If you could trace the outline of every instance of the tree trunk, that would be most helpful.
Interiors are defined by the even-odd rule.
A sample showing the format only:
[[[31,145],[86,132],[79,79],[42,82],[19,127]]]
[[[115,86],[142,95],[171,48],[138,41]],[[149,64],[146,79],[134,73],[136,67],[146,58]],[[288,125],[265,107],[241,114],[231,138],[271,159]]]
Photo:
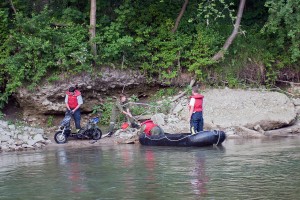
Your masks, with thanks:
[[[186,9],[187,5],[189,1],[190,0],[185,0],[185,1],[178,16],[176,20],[175,25],[171,32],[174,33],[175,33],[178,27],[180,21]]]
[[[239,8],[238,11],[237,18],[235,22],[233,31],[226,41],[222,48],[218,53],[213,56],[212,60],[217,61],[224,57],[224,54],[228,49],[232,43],[236,36],[237,36],[240,25],[241,20],[243,13],[244,8],[246,0],[240,0]]]
[[[9,2],[14,13],[15,15],[17,13],[12,1],[13,0],[9,0]]]
[[[90,39],[91,51],[94,56],[98,55],[97,54],[96,43],[92,41],[95,37],[96,33],[96,0],[91,0],[90,18],[90,29],[89,27]]]

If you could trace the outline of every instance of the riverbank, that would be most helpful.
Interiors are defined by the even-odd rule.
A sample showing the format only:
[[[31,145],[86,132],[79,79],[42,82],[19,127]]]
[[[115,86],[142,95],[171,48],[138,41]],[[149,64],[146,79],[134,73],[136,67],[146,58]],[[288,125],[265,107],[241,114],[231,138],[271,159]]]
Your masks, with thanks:
[[[300,125],[298,118],[300,99],[296,98],[290,98],[282,93],[256,89],[257,90],[234,90],[226,88],[224,89],[203,90],[204,100],[204,130],[224,130],[228,139],[233,138],[257,138],[299,135],[300,131]],[[1,137],[0,138],[1,143],[0,148],[3,151],[18,151],[22,150],[44,148],[45,146],[54,147],[60,146],[53,141],[53,136],[56,131],[57,127],[50,127],[36,128],[24,125],[18,126],[9,123],[5,121],[1,121],[0,126]],[[188,106],[188,95],[177,99],[172,96],[170,97],[163,97],[162,100],[157,101],[155,112],[150,115],[136,116],[139,117],[150,118],[168,133],[176,133],[189,132]],[[127,130],[118,130],[113,137],[102,139],[93,144],[86,140],[71,140],[67,143],[62,145],[77,148],[107,144],[111,145],[119,143],[137,143],[138,140],[137,131]],[[168,110],[168,112],[160,112],[163,107],[164,111]],[[84,115],[84,121],[89,117]],[[181,94],[179,92],[175,97]]]

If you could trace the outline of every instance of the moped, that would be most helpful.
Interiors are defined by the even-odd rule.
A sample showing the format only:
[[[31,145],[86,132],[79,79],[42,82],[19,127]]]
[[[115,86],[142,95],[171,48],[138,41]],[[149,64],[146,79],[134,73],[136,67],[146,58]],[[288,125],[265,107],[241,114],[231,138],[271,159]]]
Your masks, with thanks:
[[[97,140],[101,139],[102,135],[102,131],[101,130],[96,124],[100,121],[100,117],[95,117],[90,119],[84,127],[85,128],[80,129],[79,132],[75,133],[71,131],[70,123],[72,115],[72,112],[68,110],[67,112],[66,110],[65,116],[60,126],[58,131],[54,134],[54,139],[56,143],[61,144],[66,143],[69,137],[75,138],[78,139],[92,139],[97,141]]]

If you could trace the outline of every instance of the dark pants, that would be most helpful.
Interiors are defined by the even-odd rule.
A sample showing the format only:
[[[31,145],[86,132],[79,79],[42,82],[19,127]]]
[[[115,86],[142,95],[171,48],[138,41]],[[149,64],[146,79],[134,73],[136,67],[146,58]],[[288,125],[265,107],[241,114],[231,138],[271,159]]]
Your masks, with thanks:
[[[75,120],[75,125],[76,129],[81,129],[80,123],[81,119],[81,114],[80,109],[77,109],[73,114],[74,122]]]
[[[193,131],[193,128],[196,133],[202,131],[203,131],[203,125],[204,123],[203,116],[202,112],[196,112],[192,114],[190,122],[191,130],[192,134],[193,133],[192,129]]]

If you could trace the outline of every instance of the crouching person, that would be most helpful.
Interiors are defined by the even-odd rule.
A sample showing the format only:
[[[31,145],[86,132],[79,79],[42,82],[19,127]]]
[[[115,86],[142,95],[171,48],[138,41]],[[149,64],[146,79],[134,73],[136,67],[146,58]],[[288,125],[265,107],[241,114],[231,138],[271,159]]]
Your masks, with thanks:
[[[136,123],[129,109],[129,103],[126,95],[122,93],[121,93],[118,100],[116,101],[114,106],[113,106],[111,115],[110,120],[110,124],[108,133],[105,136],[109,137],[113,135],[116,122],[117,116],[119,113],[124,114],[127,119],[127,120],[132,128],[137,128],[139,127]]]
[[[156,124],[151,120],[147,120],[142,123],[141,124],[141,128],[139,134],[145,133],[147,136],[156,135],[163,135],[164,133],[163,129]]]

